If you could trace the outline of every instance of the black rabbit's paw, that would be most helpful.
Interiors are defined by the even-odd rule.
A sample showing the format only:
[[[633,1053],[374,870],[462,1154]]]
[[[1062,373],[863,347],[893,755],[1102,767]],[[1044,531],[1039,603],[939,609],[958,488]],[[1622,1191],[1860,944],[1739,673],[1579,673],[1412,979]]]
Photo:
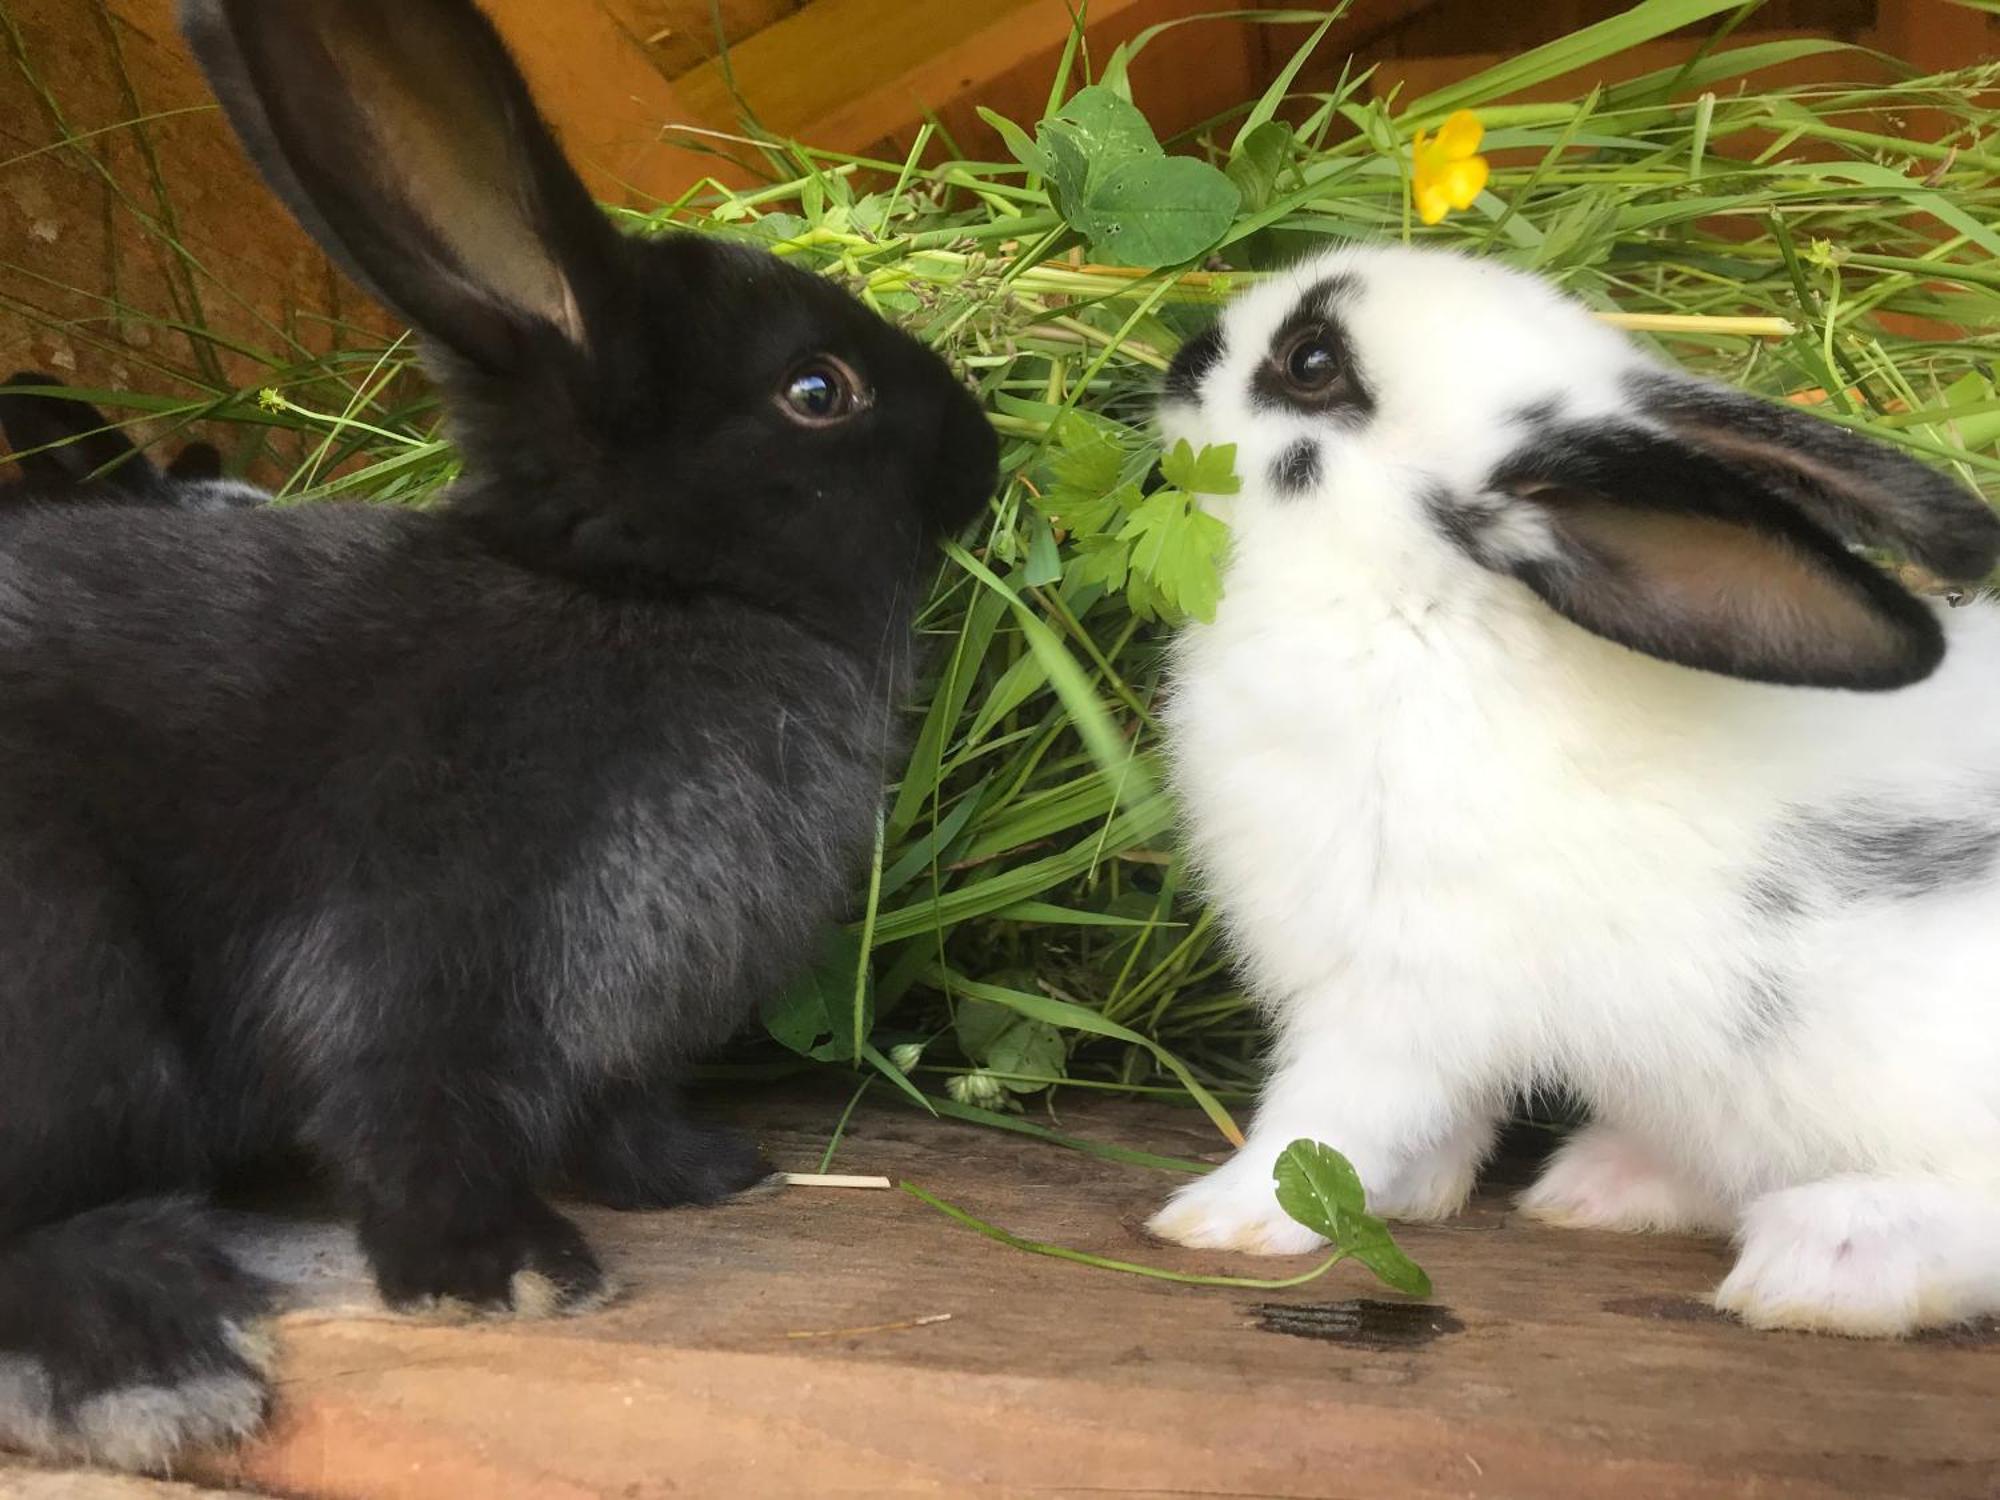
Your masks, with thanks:
[[[574,1152],[569,1173],[570,1185],[590,1201],[616,1209],[629,1211],[712,1205],[776,1181],[772,1168],[750,1136],[735,1129],[691,1121],[672,1106],[648,1102],[612,1116]]]
[[[615,1291],[579,1230],[571,1222],[540,1203],[503,1216],[483,1216],[476,1224],[456,1223],[443,1228],[408,1218],[364,1222],[362,1234],[383,1300],[398,1311],[445,1320],[484,1316],[538,1318],[578,1314],[603,1305]]]

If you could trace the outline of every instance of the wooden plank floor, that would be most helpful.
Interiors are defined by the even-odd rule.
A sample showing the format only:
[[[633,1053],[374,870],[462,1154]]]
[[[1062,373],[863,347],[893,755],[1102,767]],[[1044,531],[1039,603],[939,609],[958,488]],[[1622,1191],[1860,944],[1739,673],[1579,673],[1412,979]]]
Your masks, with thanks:
[[[1434,1304],[1414,1311],[1349,1269],[1283,1294],[1182,1287],[1036,1258],[970,1234],[903,1194],[793,1189],[715,1210],[644,1216],[579,1213],[626,1293],[600,1314],[551,1324],[413,1326],[370,1310],[350,1241],[326,1228],[284,1242],[303,1307],[285,1318],[282,1412],[267,1442],[199,1479],[213,1486],[318,1500],[583,1500],[600,1497],[928,1494],[1423,1497],[1913,1497],[1988,1500],[2000,1495],[2000,1332],[1991,1327],[1897,1346],[1752,1332],[1710,1314],[1701,1299],[1726,1268],[1725,1248],[1703,1241],[1561,1233],[1513,1220],[1502,1186],[1454,1223],[1402,1233],[1438,1286]],[[1182,1269],[1276,1275],[1296,1265],[1154,1246],[1138,1229],[1167,1178],[884,1105],[859,1111],[837,1166],[909,1179],[1019,1234]],[[1206,1154],[1220,1144],[1193,1112],[1101,1103],[1064,1110],[1070,1132],[1174,1154]],[[757,1098],[748,1111],[780,1166],[814,1166],[839,1100],[812,1090]],[[0,1493],[55,1500],[97,1491],[27,1488],[59,1477],[0,1472]]]

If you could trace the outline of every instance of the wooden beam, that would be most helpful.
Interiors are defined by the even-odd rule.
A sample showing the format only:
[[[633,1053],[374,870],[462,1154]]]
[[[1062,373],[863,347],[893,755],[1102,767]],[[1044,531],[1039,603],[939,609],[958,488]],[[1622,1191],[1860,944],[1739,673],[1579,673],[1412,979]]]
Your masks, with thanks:
[[[719,59],[675,80],[677,97],[693,118],[724,128],[738,118],[737,94],[770,132],[837,149],[858,150],[921,120],[925,108],[939,109],[988,80],[1061,45],[1072,23],[1062,0],[987,0],[983,3],[909,3],[905,0],[820,0],[731,49],[727,71]],[[1093,20],[1101,24],[1133,8],[1141,0],[1099,0],[1090,7]]]
[[[1596,63],[1508,96],[1510,102],[1551,102],[1575,99],[1597,84],[1616,84],[1687,61],[1705,49],[1706,39],[1673,37],[1634,46]],[[1369,83],[1373,95],[1383,98],[1399,88],[1402,100],[1415,99],[1504,62],[1512,54],[1486,53],[1461,55],[1381,58]],[[1782,86],[1824,81],[1832,76],[1883,77],[1883,66],[1861,57],[1850,67],[1829,69],[1827,57],[1811,56],[1756,71],[1752,76],[1763,85]],[[1824,39],[1821,33],[1771,30],[1737,34],[1732,45],[1751,45],[1784,40]]]
[[[627,1291],[607,1308],[570,1320],[427,1326],[376,1311],[349,1231],[305,1226],[263,1240],[257,1263],[297,1268],[296,1311],[279,1322],[281,1394],[270,1433],[196,1477],[307,1500],[590,1500],[620,1496],[1117,1495],[1703,1500],[1991,1500],[2000,1490],[1992,1407],[2000,1323],[1902,1343],[1754,1332],[1712,1311],[1706,1298],[1731,1261],[1726,1244],[1683,1236],[1567,1232],[1521,1220],[1509,1201],[1547,1141],[1515,1135],[1468,1212],[1445,1224],[1397,1225],[1397,1238],[1436,1280],[1436,1306],[1394,1299],[1352,1264],[1290,1292],[1172,1285],[1061,1264],[991,1243],[899,1193],[784,1191],[698,1212],[578,1215]],[[1270,1276],[1310,1266],[1145,1243],[1138,1228],[1170,1184],[1168,1178],[871,1102],[854,1112],[836,1166],[909,1180],[1025,1236],[1186,1272]],[[1196,1112],[1125,1101],[1073,1100],[1064,1123],[1083,1138],[1205,1158],[1223,1145]],[[841,1100],[817,1081],[747,1096],[764,1146],[785,1167],[816,1164]]]
[[[1888,53],[1927,73],[1964,67],[2000,55],[2000,36],[1989,17],[1971,7],[1942,0],[1878,0],[1875,44]]]
[[[839,150],[901,149],[929,113],[938,116],[966,151],[998,152],[998,139],[976,116],[980,104],[1027,125],[1038,117],[1073,20],[1066,0],[985,0],[979,4],[913,3],[909,0],[815,0],[803,9],[731,48],[727,70],[718,58],[675,78],[678,101],[694,120],[717,129],[733,129],[744,105],[775,134]],[[1162,136],[1171,135],[1253,99],[1309,32],[1304,24],[1277,26],[1231,20],[1228,13],[1262,8],[1253,0],[1090,0],[1088,54],[1099,63],[1119,44],[1160,23],[1179,23],[1155,38],[1133,66],[1134,93]],[[1322,46],[1322,55],[1335,61],[1385,30],[1433,7],[1440,0],[1356,0]]]
[[[690,118],[675,89],[648,55],[646,43],[615,10],[600,1],[552,4],[545,0],[483,0],[484,6],[513,51],[543,111],[596,194],[609,202],[632,202],[673,196],[702,171],[702,160],[662,138],[666,123]]]

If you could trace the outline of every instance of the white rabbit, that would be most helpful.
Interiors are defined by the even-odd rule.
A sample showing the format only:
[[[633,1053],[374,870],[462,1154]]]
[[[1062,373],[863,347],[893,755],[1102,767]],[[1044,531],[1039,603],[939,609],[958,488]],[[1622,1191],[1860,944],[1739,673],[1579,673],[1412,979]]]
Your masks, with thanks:
[[[2000,1308],[2000,612],[1920,602],[1845,544],[1884,543],[1944,578],[1981,579],[2000,556],[2000,517],[1941,474],[1821,419],[1674,373],[1546,284],[1500,266],[1434,251],[1350,247],[1307,262],[1248,293],[1177,358],[1161,413],[1169,437],[1239,445],[1232,550],[1219,614],[1178,641],[1168,720],[1192,848],[1277,1034],[1274,1066],[1247,1144],[1226,1166],[1176,1194],[1152,1228],[1183,1244],[1285,1254],[1319,1243],[1275,1203],[1272,1160],[1294,1137],[1322,1138],[1351,1157],[1380,1213],[1429,1220],[1459,1209],[1508,1107],[1526,1088],[1565,1083],[1595,1114],[1523,1200],[1528,1213],[1569,1226],[1734,1232],[1741,1252],[1716,1301],[1753,1324],[1890,1336]]]

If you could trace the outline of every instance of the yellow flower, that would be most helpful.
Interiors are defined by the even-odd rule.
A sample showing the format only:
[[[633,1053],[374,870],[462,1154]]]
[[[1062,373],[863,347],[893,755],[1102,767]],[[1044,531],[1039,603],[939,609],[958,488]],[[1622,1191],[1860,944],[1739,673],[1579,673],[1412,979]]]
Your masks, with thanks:
[[[1447,117],[1434,138],[1418,130],[1412,145],[1412,192],[1417,213],[1426,226],[1440,222],[1449,211],[1469,209],[1485,186],[1490,171],[1487,160],[1476,154],[1483,135],[1483,127],[1473,111],[1462,109]]]

